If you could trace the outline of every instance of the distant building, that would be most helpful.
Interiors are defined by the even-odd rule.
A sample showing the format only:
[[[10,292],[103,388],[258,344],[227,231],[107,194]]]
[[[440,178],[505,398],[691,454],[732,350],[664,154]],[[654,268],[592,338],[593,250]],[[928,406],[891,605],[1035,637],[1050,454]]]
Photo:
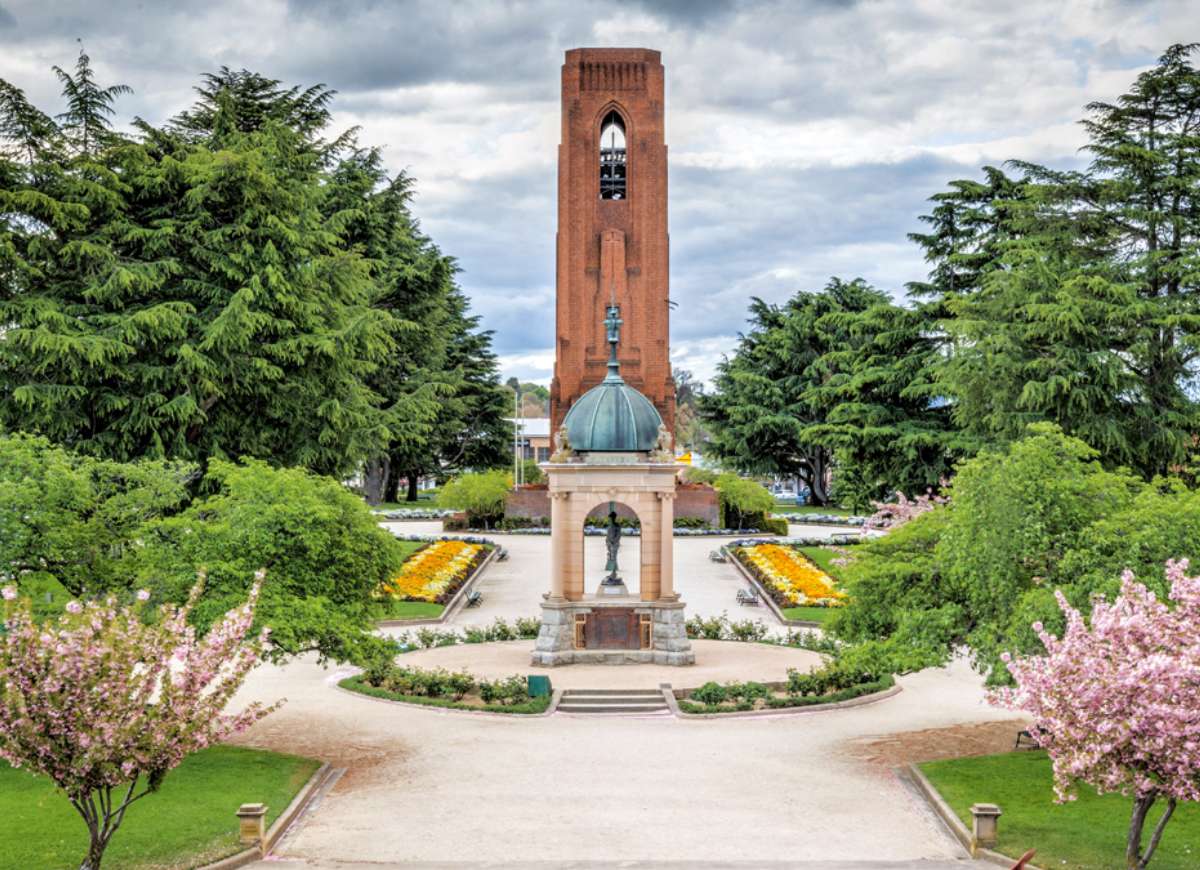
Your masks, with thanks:
[[[509,419],[517,429],[518,444],[523,459],[530,459],[540,462],[548,461],[551,454],[550,417],[536,417],[535,418]]]

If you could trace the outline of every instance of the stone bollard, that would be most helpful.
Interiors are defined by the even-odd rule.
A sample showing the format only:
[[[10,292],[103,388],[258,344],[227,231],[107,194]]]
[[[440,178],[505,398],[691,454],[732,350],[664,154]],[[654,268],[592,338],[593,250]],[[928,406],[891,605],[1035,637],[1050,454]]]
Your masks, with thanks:
[[[998,805],[987,803],[979,803],[971,806],[970,810],[972,815],[972,850],[982,847],[987,848],[993,847],[997,841],[998,819],[1002,813]]]
[[[241,843],[248,845],[258,844],[265,849],[265,818],[267,810],[267,805],[260,803],[248,803],[240,806],[237,812],[239,820],[239,833]]]

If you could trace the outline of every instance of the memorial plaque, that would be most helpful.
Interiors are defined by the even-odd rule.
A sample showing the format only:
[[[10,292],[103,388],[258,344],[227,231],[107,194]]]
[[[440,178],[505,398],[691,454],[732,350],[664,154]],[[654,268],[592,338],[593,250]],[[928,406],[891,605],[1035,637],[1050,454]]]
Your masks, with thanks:
[[[587,649],[639,649],[641,645],[638,616],[632,608],[604,608],[595,610],[588,616],[586,632]]]

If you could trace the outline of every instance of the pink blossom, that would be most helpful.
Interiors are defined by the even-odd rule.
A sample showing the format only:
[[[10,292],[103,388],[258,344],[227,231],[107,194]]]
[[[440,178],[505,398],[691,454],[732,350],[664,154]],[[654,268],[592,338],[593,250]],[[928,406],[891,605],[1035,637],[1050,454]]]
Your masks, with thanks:
[[[147,601],[150,597],[150,593],[147,589],[142,589],[137,591],[136,595],[136,599],[141,602]]]
[[[1073,801],[1077,784],[1088,783],[1100,793],[1121,792],[1135,799],[1136,848],[1140,842],[1139,806],[1147,809],[1159,797],[1170,802],[1200,800],[1200,642],[1200,578],[1186,575],[1187,561],[1167,562],[1170,607],[1125,570],[1121,577],[1121,591],[1114,601],[1095,600],[1089,625],[1059,590],[1055,595],[1067,624],[1061,639],[1048,633],[1040,622],[1032,623],[1046,650],[1044,655],[1003,656],[1017,687],[997,690],[991,700],[1009,708],[1027,711],[1035,720],[1030,732],[1052,761],[1056,799]]]
[[[9,585],[4,587],[0,592],[4,600],[15,600],[18,596],[17,589],[13,586]]]
[[[233,713],[226,710],[230,700],[261,657],[261,640],[248,637],[261,580],[255,582],[247,603],[233,610],[200,639],[187,618],[198,598],[202,577],[185,606],[163,605],[158,619],[144,623],[137,608],[119,606],[114,596],[85,604],[71,600],[61,618],[38,624],[27,600],[8,606],[6,633],[0,636],[0,761],[49,777],[94,822],[93,846],[107,842],[129,803],[146,793],[138,789],[127,791],[130,783],[144,787],[151,772],[167,772],[180,764],[187,755],[239,733],[276,708],[253,703]]]
[[[894,529],[939,506],[948,503],[948,498],[934,495],[931,491],[914,499],[909,499],[901,492],[896,492],[896,502],[872,502],[876,512],[866,520],[864,528],[887,530]]]

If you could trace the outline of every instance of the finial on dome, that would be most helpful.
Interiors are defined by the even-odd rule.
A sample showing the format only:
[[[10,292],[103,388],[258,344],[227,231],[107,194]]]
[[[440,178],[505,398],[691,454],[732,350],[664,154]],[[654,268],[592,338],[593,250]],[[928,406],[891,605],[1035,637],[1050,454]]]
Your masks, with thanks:
[[[623,323],[619,313],[619,306],[611,303],[606,310],[606,318],[604,322],[607,332],[607,339],[610,345],[610,355],[607,368],[606,382],[622,382],[619,372],[618,354],[617,350],[620,338],[620,328]]]

